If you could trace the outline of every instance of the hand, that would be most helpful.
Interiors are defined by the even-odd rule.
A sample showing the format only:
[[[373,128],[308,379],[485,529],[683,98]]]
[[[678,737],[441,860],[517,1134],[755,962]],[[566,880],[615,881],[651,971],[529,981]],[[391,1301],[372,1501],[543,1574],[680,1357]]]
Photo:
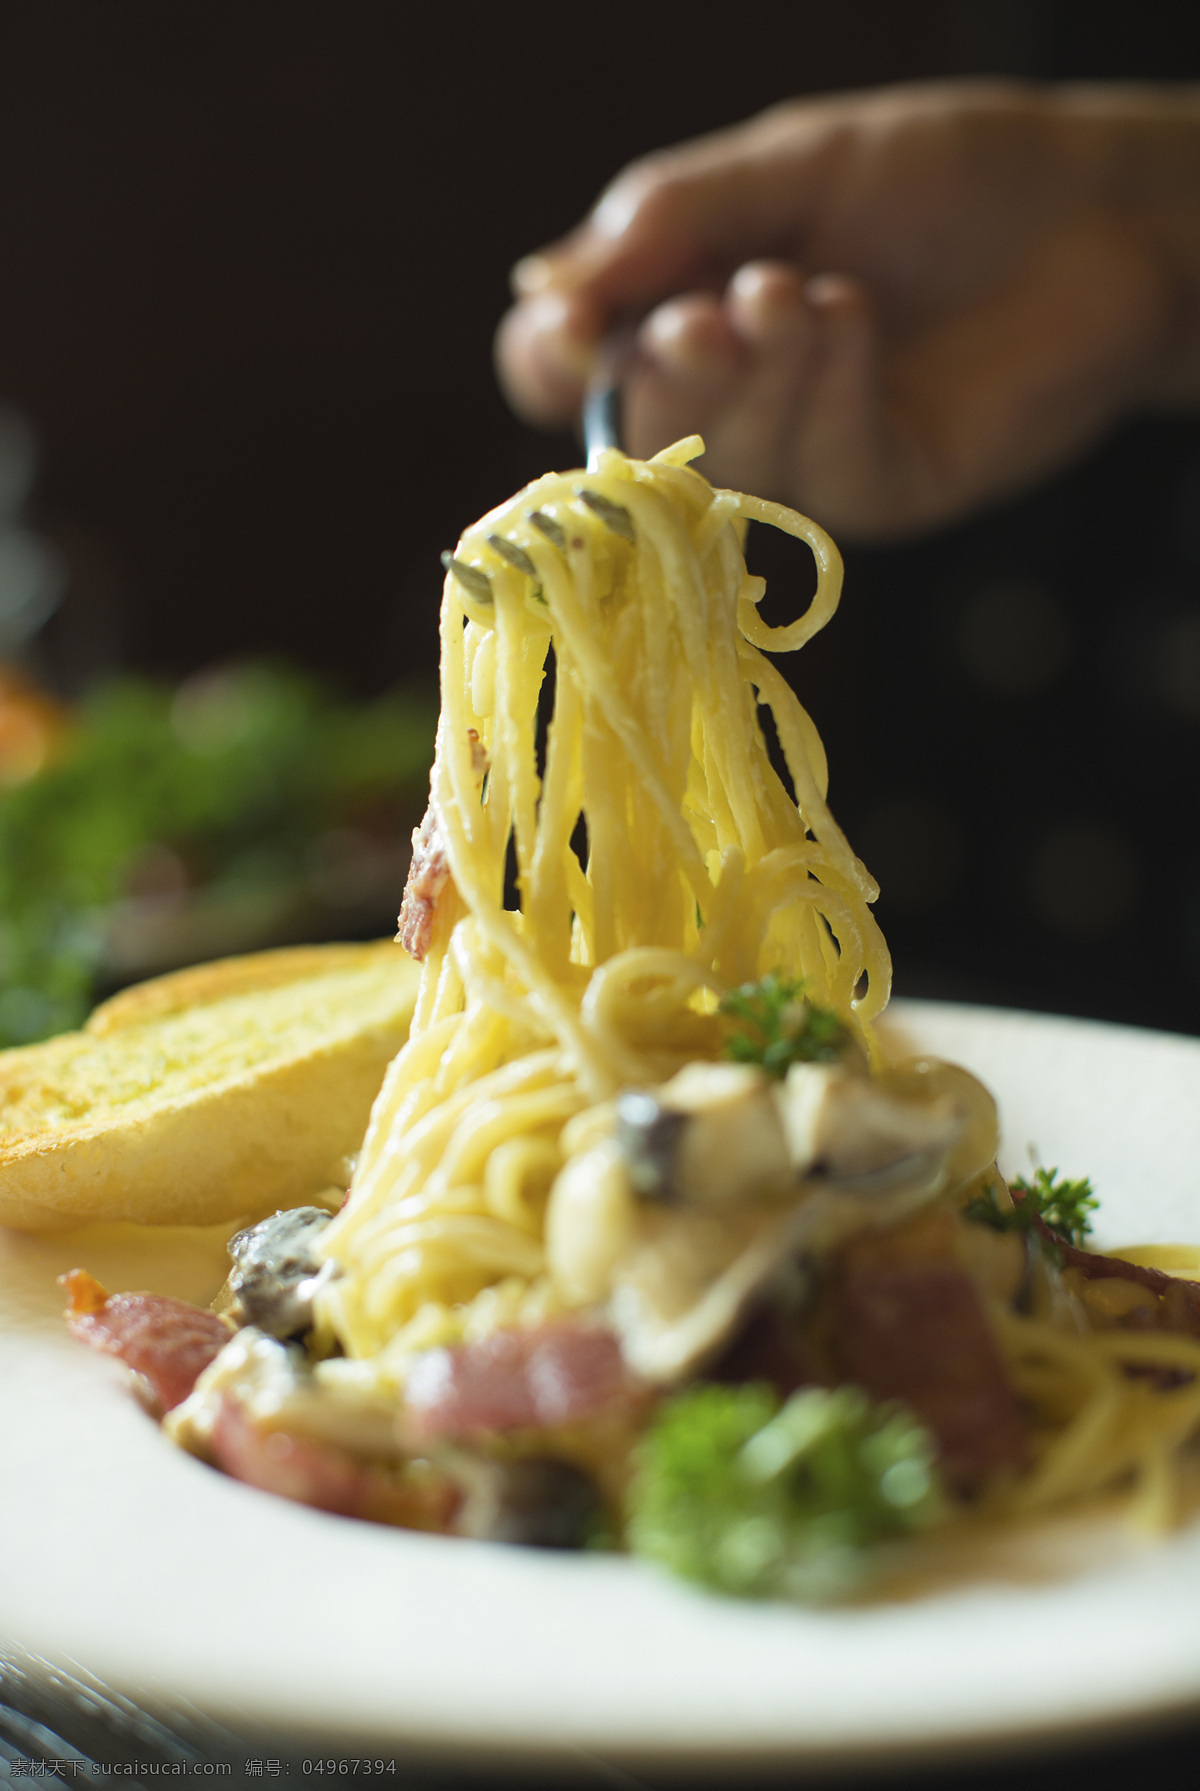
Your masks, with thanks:
[[[1200,98],[1193,90],[1019,86],[958,83],[786,103],[741,126],[634,163],[608,189],[588,218],[560,244],[517,265],[518,303],[502,323],[496,344],[501,379],[514,406],[532,422],[559,424],[577,415],[588,365],[602,336],[624,317],[642,318],[624,392],[626,446],[643,456],[694,430],[705,435],[707,476],[800,506],[844,538],[897,538],[934,526],[1037,479],[1085,449],[1122,415],[1151,404],[1196,404],[1200,393]]]

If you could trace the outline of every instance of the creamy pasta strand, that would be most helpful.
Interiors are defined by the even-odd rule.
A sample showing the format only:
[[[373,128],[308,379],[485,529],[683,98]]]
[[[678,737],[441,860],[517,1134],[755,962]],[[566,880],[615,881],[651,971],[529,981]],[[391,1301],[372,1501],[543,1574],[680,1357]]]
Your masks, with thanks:
[[[430,805],[451,882],[437,905],[411,1040],[392,1067],[372,1118],[349,1201],[324,1243],[344,1272],[320,1293],[321,1320],[350,1356],[404,1362],[406,1329],[430,1310],[462,1309],[501,1282],[544,1312],[555,1304],[540,1265],[540,1211],[564,1156],[563,1126],[631,1084],[663,1081],[689,1059],[716,1054],[715,1005],[726,988],[782,968],[871,1048],[871,1023],[890,993],[890,959],[869,907],[878,890],[828,811],[826,757],[813,723],[765,653],[797,650],[832,617],[841,588],[838,550],[817,525],[782,506],[714,489],[685,463],[703,449],[693,437],[645,463],[609,450],[594,471],[546,476],[465,532],[445,582],[441,622],[443,707]],[[748,520],[770,523],[809,545],[817,566],[817,591],[802,616],[770,629],[757,613],[766,586],[747,572],[741,542]],[[771,765],[758,707],[770,710],[792,790]],[[505,907],[506,875],[514,867],[518,907]],[[552,668],[552,712],[542,734]]]

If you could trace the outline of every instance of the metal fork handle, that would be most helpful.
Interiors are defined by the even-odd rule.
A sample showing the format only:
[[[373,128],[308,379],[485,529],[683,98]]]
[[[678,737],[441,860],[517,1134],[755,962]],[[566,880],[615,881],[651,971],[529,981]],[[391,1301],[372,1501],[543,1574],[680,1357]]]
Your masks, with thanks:
[[[634,345],[634,330],[624,326],[606,337],[600,348],[594,369],[585,390],[582,412],[582,420],[588,470],[596,470],[600,455],[606,450],[621,447],[622,422],[621,380],[628,367]]]

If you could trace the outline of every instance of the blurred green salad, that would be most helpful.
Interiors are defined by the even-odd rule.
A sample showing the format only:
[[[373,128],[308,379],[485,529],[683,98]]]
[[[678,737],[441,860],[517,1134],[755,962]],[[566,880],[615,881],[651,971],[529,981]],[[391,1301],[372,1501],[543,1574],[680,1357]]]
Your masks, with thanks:
[[[390,930],[401,897],[410,831],[423,810],[437,714],[433,691],[399,691],[366,703],[341,700],[308,674],[274,663],[245,663],[204,674],[175,689],[127,676],[98,691],[64,722],[42,769],[0,787],[0,1045],[30,1042],[80,1024],[99,994],[123,981],[226,952],[306,938],[362,936]]]

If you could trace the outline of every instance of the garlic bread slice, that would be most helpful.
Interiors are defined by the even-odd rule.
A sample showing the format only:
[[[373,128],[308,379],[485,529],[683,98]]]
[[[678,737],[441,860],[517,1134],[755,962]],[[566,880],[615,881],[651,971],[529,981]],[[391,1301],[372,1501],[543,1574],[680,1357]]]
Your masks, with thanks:
[[[83,1029],[36,1045],[0,1051],[0,1224],[33,1231],[111,1220],[200,1225],[300,1203],[328,1184],[335,1162],[358,1148],[387,1065],[406,1039],[420,970],[393,942],[275,950],[194,967],[126,990],[97,1009]]]

